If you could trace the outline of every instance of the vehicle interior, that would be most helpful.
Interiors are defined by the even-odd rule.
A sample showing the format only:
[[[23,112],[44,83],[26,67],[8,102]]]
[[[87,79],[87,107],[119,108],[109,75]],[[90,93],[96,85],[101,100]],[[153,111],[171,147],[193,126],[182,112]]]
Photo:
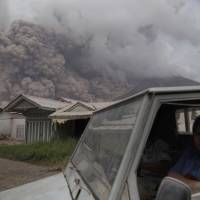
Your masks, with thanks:
[[[155,199],[160,183],[177,161],[184,150],[192,141],[192,127],[194,120],[200,113],[200,106],[199,102],[195,101],[189,101],[185,102],[178,102],[166,104],[163,104],[160,108],[156,116],[143,152],[143,153],[137,172],[137,178],[139,194],[141,200],[148,200]]]

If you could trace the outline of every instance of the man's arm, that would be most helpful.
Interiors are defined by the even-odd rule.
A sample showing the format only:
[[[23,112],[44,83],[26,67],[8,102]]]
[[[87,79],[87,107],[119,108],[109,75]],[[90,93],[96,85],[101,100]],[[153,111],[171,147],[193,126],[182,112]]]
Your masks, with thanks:
[[[169,172],[168,176],[175,178],[185,183],[190,186],[193,192],[193,193],[198,191],[199,193],[200,189],[200,181],[195,180],[187,178],[175,172]]]
[[[141,165],[142,169],[152,171],[150,172],[159,173],[166,174],[169,169],[169,167],[171,163],[168,161],[158,161],[160,162],[150,163],[145,163]]]

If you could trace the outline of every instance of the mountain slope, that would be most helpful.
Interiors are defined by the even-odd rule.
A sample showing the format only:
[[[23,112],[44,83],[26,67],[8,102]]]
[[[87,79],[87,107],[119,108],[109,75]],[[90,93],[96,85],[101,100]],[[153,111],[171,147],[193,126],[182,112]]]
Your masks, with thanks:
[[[165,77],[161,78],[156,77],[152,78],[136,79],[134,81],[133,87],[126,93],[116,98],[118,99],[125,98],[130,96],[140,91],[144,90],[148,88],[155,87],[167,87],[184,86],[193,86],[200,85],[200,83],[189,79],[184,77],[178,76],[173,76],[169,77]]]

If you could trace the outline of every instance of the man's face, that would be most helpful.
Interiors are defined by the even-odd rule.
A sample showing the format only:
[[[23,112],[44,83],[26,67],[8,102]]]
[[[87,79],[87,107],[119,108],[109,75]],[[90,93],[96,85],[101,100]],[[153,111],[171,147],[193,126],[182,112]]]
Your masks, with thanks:
[[[193,138],[194,138],[194,142],[195,146],[200,153],[200,135],[194,135]]]

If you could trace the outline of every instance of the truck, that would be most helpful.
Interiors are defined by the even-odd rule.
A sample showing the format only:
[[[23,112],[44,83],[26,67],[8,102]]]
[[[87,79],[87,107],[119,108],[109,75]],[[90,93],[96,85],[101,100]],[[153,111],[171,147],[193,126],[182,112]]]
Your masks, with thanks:
[[[165,87],[149,88],[131,96],[123,99],[108,107],[95,112],[91,118],[76,148],[63,172],[43,179],[1,192],[0,197],[1,200],[99,200],[140,200],[155,199],[158,192],[159,185],[167,175],[167,172],[177,160],[183,150],[192,136],[192,124],[196,116],[200,115],[200,86],[186,86],[182,87]],[[150,142],[157,139],[162,139],[169,145],[168,152],[171,161],[169,167],[169,163],[156,173],[155,169],[153,173],[147,173],[143,166],[144,155]],[[190,199],[196,200],[200,198],[200,194],[197,190],[194,194],[191,191]],[[162,149],[163,145],[157,145],[158,151]],[[178,199],[175,196],[170,199]],[[173,195],[173,186],[171,189]]]

